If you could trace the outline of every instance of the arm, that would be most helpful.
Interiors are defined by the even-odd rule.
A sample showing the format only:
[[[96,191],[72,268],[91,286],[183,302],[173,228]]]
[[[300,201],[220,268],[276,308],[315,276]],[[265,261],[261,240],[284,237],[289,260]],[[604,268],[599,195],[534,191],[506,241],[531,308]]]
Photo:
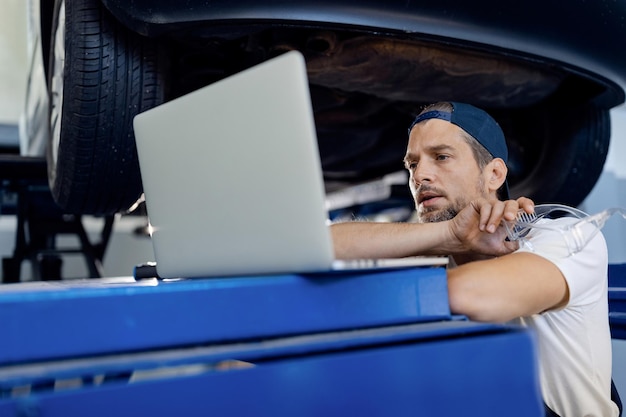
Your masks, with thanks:
[[[453,240],[449,235],[449,222],[416,224],[412,223],[347,222],[334,224],[330,227],[336,259],[392,258],[397,258],[420,255],[446,255],[451,252],[446,250],[445,243]]]
[[[351,222],[332,224],[331,231],[336,259],[381,258],[392,258],[423,255],[452,255],[473,252],[484,255],[502,255],[510,253],[518,247],[514,242],[504,242],[504,229],[498,227],[502,219],[513,220],[521,206],[529,213],[535,208],[533,202],[526,198],[504,202],[496,201],[478,200],[471,203],[452,220],[436,223],[391,223]]]
[[[518,317],[522,317],[565,306],[569,299],[569,290],[565,279],[558,267],[550,261],[536,254],[525,252],[517,252],[498,258],[468,263],[448,271],[448,286],[450,305],[452,312],[465,315],[474,321],[503,322]]]

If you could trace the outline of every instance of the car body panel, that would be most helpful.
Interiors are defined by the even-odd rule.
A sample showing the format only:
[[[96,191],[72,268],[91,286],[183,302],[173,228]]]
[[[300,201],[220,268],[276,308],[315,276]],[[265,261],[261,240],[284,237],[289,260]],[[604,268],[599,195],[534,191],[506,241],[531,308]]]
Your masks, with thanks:
[[[565,3],[555,0],[512,2],[504,2],[497,0],[483,0],[479,2],[449,1],[428,2],[422,1],[302,1],[286,3],[280,0],[264,1],[192,1],[180,2],[137,0],[130,3],[120,0],[102,0],[105,5],[120,21],[143,34],[155,36],[188,29],[192,26],[202,25],[209,32],[212,25],[219,34],[219,26],[241,23],[262,25],[266,22],[281,22],[285,25],[347,26],[358,30],[388,32],[416,37],[434,37],[446,42],[469,42],[475,47],[501,48],[502,55],[515,51],[546,60],[558,62],[593,78],[604,78],[611,87],[603,98],[607,107],[613,107],[624,101],[624,92],[618,85],[626,85],[626,58],[620,40],[626,39],[626,2],[601,2],[574,0]],[[602,30],[585,30],[585,28],[599,28]]]

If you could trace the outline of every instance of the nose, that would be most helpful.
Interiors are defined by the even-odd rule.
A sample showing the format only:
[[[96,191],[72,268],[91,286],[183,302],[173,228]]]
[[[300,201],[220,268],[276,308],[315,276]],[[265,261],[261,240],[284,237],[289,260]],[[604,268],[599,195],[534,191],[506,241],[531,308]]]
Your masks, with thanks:
[[[416,166],[411,173],[411,179],[414,186],[418,187],[423,184],[432,182],[433,178],[432,170],[430,168],[427,162],[423,161]]]

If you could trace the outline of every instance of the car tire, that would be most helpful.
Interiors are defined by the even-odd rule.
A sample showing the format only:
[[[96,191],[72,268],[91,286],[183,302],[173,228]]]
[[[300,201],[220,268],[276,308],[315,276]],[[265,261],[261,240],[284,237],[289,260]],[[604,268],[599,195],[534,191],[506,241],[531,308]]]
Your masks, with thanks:
[[[57,204],[68,213],[106,215],[125,211],[137,201],[142,192],[141,180],[135,145],[132,122],[135,115],[164,102],[164,52],[152,41],[128,30],[113,18],[98,0],[56,0],[52,25],[48,79],[50,106],[50,131],[47,149],[48,174],[51,191]]]
[[[511,154],[509,158],[512,177],[515,183],[511,188],[511,197],[529,196],[537,203],[560,203],[578,207],[592,190],[602,172],[609,148],[611,129],[609,110],[590,104],[571,107],[560,105],[546,106],[518,115],[518,134],[526,137],[518,143],[524,143],[524,148],[521,152],[514,146],[510,146]],[[534,167],[527,172],[521,167]]]

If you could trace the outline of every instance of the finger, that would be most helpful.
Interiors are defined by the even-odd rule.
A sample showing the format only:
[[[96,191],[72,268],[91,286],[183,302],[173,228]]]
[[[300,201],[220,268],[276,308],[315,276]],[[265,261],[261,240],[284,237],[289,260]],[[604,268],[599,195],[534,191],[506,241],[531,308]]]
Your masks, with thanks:
[[[493,203],[487,226],[486,231],[490,233],[494,233],[499,225],[503,217],[507,203],[507,202],[498,201]]]
[[[503,214],[503,219],[508,220],[512,220],[516,219],[520,206],[520,199],[516,200],[508,200],[505,202],[505,206]]]
[[[482,199],[475,202],[477,209],[480,213],[479,218],[479,230],[484,231],[486,230],[489,224],[489,219],[490,219],[493,206],[490,202],[484,199]]]
[[[534,201],[529,198],[525,197],[521,197],[516,200],[518,204],[519,208],[523,208],[525,212],[530,213],[528,214],[534,213],[534,205],[535,207]]]

